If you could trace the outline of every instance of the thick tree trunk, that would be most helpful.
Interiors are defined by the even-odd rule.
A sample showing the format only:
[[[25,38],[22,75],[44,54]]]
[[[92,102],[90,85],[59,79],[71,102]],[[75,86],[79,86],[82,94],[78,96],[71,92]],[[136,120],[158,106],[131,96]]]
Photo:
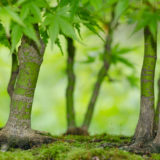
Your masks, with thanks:
[[[37,134],[35,131],[31,130],[31,114],[33,99],[39,72],[41,64],[42,64],[43,56],[45,47],[43,43],[41,43],[41,47],[40,50],[39,50],[34,42],[23,36],[21,46],[20,46],[18,51],[19,71],[14,90],[11,97],[10,113],[8,121],[6,125],[0,132],[0,140],[1,144],[6,143],[8,143],[8,145],[20,147],[29,148],[31,144],[32,145],[39,143],[42,143],[48,140],[47,137],[43,137]]]
[[[145,27],[144,32],[144,39],[145,43],[144,52],[144,57],[142,69],[141,74],[141,94],[140,113],[139,120],[137,125],[134,137],[135,137],[136,142],[142,142],[142,143],[153,138],[153,134],[154,116],[154,80],[155,70],[157,55],[157,50],[156,52],[157,46],[157,39],[154,38],[148,27]]]
[[[67,110],[66,109],[67,119],[67,131],[68,133],[72,131],[72,130],[76,128],[75,118],[74,103],[74,94],[75,82],[74,65],[75,53],[75,49],[73,41],[71,38],[67,38],[67,44],[68,42],[67,47],[68,45],[67,52],[68,50],[67,55],[68,55],[67,60],[67,69],[68,83],[66,91],[66,108]]]
[[[8,93],[10,96],[11,99],[13,93],[16,81],[19,70],[18,62],[16,54],[13,53],[12,56],[12,62],[11,75],[7,90],[8,90]]]

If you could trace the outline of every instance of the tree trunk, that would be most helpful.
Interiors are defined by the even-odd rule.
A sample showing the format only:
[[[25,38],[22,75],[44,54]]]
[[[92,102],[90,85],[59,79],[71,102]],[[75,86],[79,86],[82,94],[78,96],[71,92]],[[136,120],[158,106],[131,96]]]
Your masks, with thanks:
[[[73,129],[76,128],[75,118],[74,103],[74,95],[75,81],[74,66],[75,50],[74,44],[72,39],[71,38],[67,38],[68,47],[67,50],[68,51],[67,54],[68,55],[67,60],[67,69],[68,83],[66,91],[66,106],[67,112],[66,110],[67,114],[67,130],[68,128],[67,132],[69,132]]]
[[[158,99],[156,111],[155,118],[155,125],[154,129],[155,129],[156,136],[153,142],[154,143],[159,146],[160,146],[160,78],[158,81],[158,90],[159,88],[158,93]]]
[[[97,80],[94,87],[90,101],[88,107],[87,111],[85,115],[83,123],[81,128],[83,128],[81,129],[85,131],[83,132],[88,132],[89,127],[92,119],[96,103],[100,90],[102,84],[104,79],[107,74],[108,70],[109,70],[110,66],[111,47],[113,35],[113,28],[111,28],[111,24],[113,23],[110,23],[109,27],[109,31],[108,31],[109,33],[106,38],[106,41],[103,58],[103,64],[99,71],[97,78]]]
[[[34,131],[31,128],[31,114],[33,99],[37,81],[40,68],[43,58],[45,47],[43,43],[41,41],[41,46],[40,50],[39,50],[34,42],[23,36],[21,46],[19,47],[18,54],[19,67],[19,71],[16,82],[14,91],[13,92],[11,98],[10,113],[8,121],[6,125],[0,132],[0,140],[1,144],[8,143],[8,145],[16,147],[29,148],[31,144],[32,145],[39,143],[47,142],[48,141],[47,137],[43,137],[39,135]]]
[[[154,114],[154,80],[155,70],[157,55],[157,50],[156,52],[157,46],[157,39],[154,38],[148,27],[145,27],[144,32],[144,44],[145,42],[144,51],[144,57],[142,69],[141,74],[141,94],[140,113],[139,119],[134,136],[136,140],[136,142],[144,142],[153,138],[153,134]]]
[[[12,56],[12,62],[11,75],[7,90],[8,90],[8,93],[10,96],[11,99],[13,93],[16,81],[19,70],[18,62],[16,54],[13,53]]]
[[[84,130],[88,131],[88,129],[90,125],[92,118],[96,102],[99,94],[100,88],[105,77],[107,72],[105,66],[103,65],[100,70],[98,75],[97,80],[94,87],[90,101],[88,107],[87,112],[86,112],[82,127]],[[109,66],[108,67],[109,69]]]
[[[159,119],[160,107],[160,78],[159,76],[158,82],[157,86],[158,84],[158,97],[156,109],[155,113],[154,124],[154,135],[156,135],[158,128]]]

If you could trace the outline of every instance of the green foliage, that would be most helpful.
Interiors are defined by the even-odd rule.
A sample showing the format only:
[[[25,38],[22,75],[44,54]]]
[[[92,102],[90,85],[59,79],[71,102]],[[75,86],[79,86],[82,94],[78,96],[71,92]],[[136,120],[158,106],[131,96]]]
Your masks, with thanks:
[[[133,23],[136,23],[136,26],[133,33],[134,33],[148,26],[153,36],[156,37],[157,33],[157,26],[160,19],[159,5],[155,0],[147,0],[140,3],[137,1],[131,6],[133,10],[130,12],[130,16],[127,17],[132,18],[129,20]]]
[[[0,21],[4,28],[5,28],[7,36],[10,36],[10,29],[11,21],[17,22],[19,24],[24,26],[24,23],[23,22],[18,15],[14,9],[14,8],[7,6],[5,7],[0,7]]]
[[[0,23],[0,43],[5,46],[9,48],[10,48],[10,44],[6,36],[5,30],[4,29],[2,25]]]
[[[115,8],[115,21],[114,19],[115,23],[116,23],[125,10],[128,8],[129,4],[129,0],[119,0]]]
[[[113,48],[112,46],[112,50],[111,54],[112,52],[111,57],[111,63],[116,64],[120,62],[121,63],[122,63],[131,68],[134,69],[134,66],[127,58],[123,57],[123,55],[128,53],[134,50],[136,48],[122,48],[118,45],[120,44],[116,44]]]
[[[24,35],[28,37],[39,45],[39,41],[37,35],[37,29],[41,31],[43,30],[43,38],[47,43],[49,38],[52,44],[52,49],[54,43],[57,42],[58,35],[61,34],[63,35],[79,41],[75,29],[77,30],[80,36],[80,24],[85,25],[89,30],[98,35],[103,41],[103,39],[98,32],[99,28],[101,31],[102,29],[98,23],[96,16],[93,11],[100,9],[105,4],[112,5],[117,2],[116,9],[115,8],[116,22],[118,19],[128,6],[128,0],[122,1],[108,1],[87,0],[83,1],[75,0],[60,0],[54,7],[49,4],[46,0],[37,0],[33,1],[29,0],[20,0],[16,2],[11,1],[14,5],[10,4],[12,3],[7,3],[3,4],[0,8],[0,21],[6,31],[6,35],[11,39],[11,52],[13,52],[21,38]],[[17,38],[16,36],[18,28],[20,28]]]
[[[11,49],[11,54],[13,52],[17,44],[20,40],[22,36],[22,31],[20,26],[18,25],[14,25],[12,30],[11,37],[11,46],[12,44]]]

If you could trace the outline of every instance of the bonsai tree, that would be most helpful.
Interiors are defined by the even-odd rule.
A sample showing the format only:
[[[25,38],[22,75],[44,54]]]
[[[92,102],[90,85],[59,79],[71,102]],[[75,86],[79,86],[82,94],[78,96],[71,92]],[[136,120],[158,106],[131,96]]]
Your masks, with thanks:
[[[81,18],[78,14],[77,16],[75,8],[79,5],[78,1],[69,1],[63,0],[59,2],[54,6],[53,6],[45,0],[37,0],[33,1],[27,0],[14,0],[10,1],[2,1],[0,4],[0,18],[1,28],[5,34],[4,38],[0,38],[2,42],[0,43],[4,43],[10,48],[12,55],[12,68],[10,81],[8,87],[8,91],[11,98],[10,111],[9,117],[7,122],[3,129],[0,132],[0,144],[9,146],[25,148],[29,148],[33,145],[52,142],[52,138],[43,134],[43,133],[31,129],[31,114],[34,95],[35,90],[41,65],[42,64],[46,46],[49,38],[53,47],[54,42],[60,47],[61,47],[58,35],[62,34],[73,39],[78,40],[77,36],[74,29],[77,24],[81,23]],[[20,44],[17,51],[15,50],[19,42]]]
[[[68,37],[66,37],[67,45],[67,72],[68,82],[66,90],[66,106],[67,124],[67,130],[66,134],[83,134],[83,132],[80,127],[79,129],[76,125],[75,119],[74,102],[74,92],[76,76],[74,72],[74,66],[75,60],[76,48],[74,44],[74,40]],[[90,10],[90,6],[92,9],[96,7],[97,5],[102,4],[102,1],[99,1],[98,4],[95,2],[91,0],[87,0],[89,1],[79,2],[80,6],[75,12],[82,20],[83,18],[82,24],[95,34],[96,34],[99,36],[97,29],[97,28],[100,29],[102,28],[98,25],[96,16],[94,16],[91,9]],[[78,24],[75,25],[75,26],[81,38],[81,36],[80,25]],[[82,8],[81,6],[86,6]]]
[[[112,64],[115,64],[120,62],[125,64],[133,69],[134,68],[132,64],[126,59],[122,56],[123,54],[127,53],[133,49],[119,47],[119,45],[113,45],[113,38],[114,32],[118,26],[118,21],[120,17],[125,11],[126,10],[129,3],[129,1],[117,1],[112,2],[110,1],[104,1],[103,4],[100,0],[99,2],[102,8],[103,6],[103,14],[102,12],[98,13],[95,11],[96,15],[96,18],[101,22],[104,27],[104,30],[106,34],[106,39],[104,45],[104,49],[102,59],[101,57],[102,62],[102,66],[99,71],[96,82],[93,89],[92,95],[90,99],[86,113],[81,127],[77,127],[75,121],[74,104],[74,100],[73,96],[75,80],[75,76],[73,71],[74,67],[74,63],[75,47],[72,40],[67,39],[68,45],[68,54],[67,65],[68,77],[67,98],[67,111],[68,129],[66,134],[77,134],[88,135],[88,131],[93,115],[97,99],[103,82],[106,76],[108,76],[108,72]],[[104,15],[104,12],[106,12],[106,9],[108,14],[106,18]],[[99,4],[95,4],[96,7]],[[124,6],[125,7],[121,7],[119,6]],[[89,18],[92,19],[94,18]]]
[[[138,14],[133,15],[137,23],[135,30],[136,31],[143,29],[144,31],[144,56],[142,68],[141,73],[141,87],[140,108],[140,113],[138,123],[135,131],[134,138],[134,142],[130,147],[129,149],[139,151],[143,146],[143,150],[148,151],[158,151],[158,148],[160,144],[159,137],[159,122],[158,123],[158,128],[157,125],[157,121],[159,121],[159,119],[156,115],[160,115],[159,114],[159,104],[157,104],[156,114],[155,113],[155,106],[154,83],[155,71],[157,56],[157,26],[159,19],[157,5],[155,5],[155,1],[151,1],[147,0],[140,5],[133,6],[136,8],[134,9],[138,9]],[[143,20],[141,19],[143,16]]]

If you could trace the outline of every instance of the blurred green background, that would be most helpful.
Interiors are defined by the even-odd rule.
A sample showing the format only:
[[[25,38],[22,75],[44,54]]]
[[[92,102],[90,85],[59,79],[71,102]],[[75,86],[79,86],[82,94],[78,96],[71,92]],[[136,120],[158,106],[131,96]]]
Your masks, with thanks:
[[[90,129],[89,130],[91,134],[97,134],[104,133],[115,134],[132,135],[137,123],[139,112],[139,102],[140,98],[139,87],[139,77],[143,59],[143,35],[141,31],[131,36],[134,25],[127,25],[121,24],[115,32],[114,37],[114,43],[120,43],[121,46],[128,47],[136,47],[137,49],[129,53],[124,55],[128,60],[134,64],[135,70],[129,68],[123,64],[112,65],[108,75],[115,81],[110,82],[107,77],[103,83],[97,103]],[[56,135],[64,133],[66,130],[66,126],[65,91],[67,83],[66,70],[66,43],[63,37],[61,37],[62,47],[63,45],[64,54],[63,56],[56,45],[52,51],[49,46],[47,47],[43,63],[41,69],[35,94],[32,115],[32,128],[40,130],[48,131]],[[82,38],[83,45],[75,41],[76,49],[77,47],[76,56],[75,72],[77,77],[76,80],[75,99],[76,121],[78,126],[81,125],[94,84],[95,83],[98,71],[102,63],[97,55],[104,51],[103,50],[104,43],[97,36],[85,29],[83,29]],[[4,126],[7,120],[9,113],[9,108],[10,100],[6,90],[10,75],[11,63],[11,56],[8,49],[1,46],[0,49],[0,127]],[[86,60],[88,55],[95,58],[94,63],[82,63]],[[156,77],[158,77],[159,72],[157,64],[157,72]],[[103,32],[102,36],[105,36]]]

